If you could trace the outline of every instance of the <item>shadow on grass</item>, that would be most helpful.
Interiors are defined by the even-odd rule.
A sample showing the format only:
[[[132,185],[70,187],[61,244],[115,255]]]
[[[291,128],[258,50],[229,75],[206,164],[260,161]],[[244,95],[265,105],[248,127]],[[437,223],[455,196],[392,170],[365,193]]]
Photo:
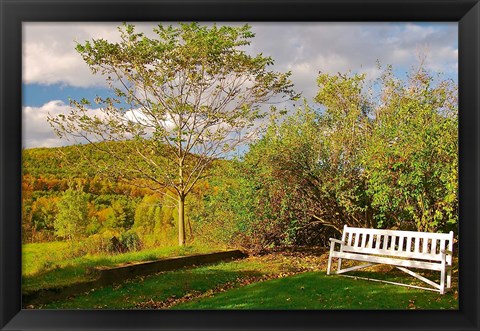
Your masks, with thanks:
[[[183,269],[171,272],[167,272],[146,277],[140,277],[117,286],[108,286],[90,291],[90,292],[63,300],[36,307],[35,308],[53,309],[57,308],[68,309],[106,309],[110,308],[123,309],[130,309],[138,307],[145,307],[145,302],[161,302],[168,299],[186,297],[196,294],[206,292],[220,286],[227,284],[233,284],[237,283],[243,279],[257,279],[264,274],[255,270],[233,271],[218,268],[198,267],[191,269]]]
[[[96,279],[98,275],[88,273],[88,270],[96,266],[108,265],[109,261],[106,257],[105,259],[99,259],[93,264],[89,261],[83,261],[75,265],[60,266],[32,275],[26,275],[22,276],[22,291],[25,293],[40,289],[45,289],[58,288],[76,283],[81,283]]]

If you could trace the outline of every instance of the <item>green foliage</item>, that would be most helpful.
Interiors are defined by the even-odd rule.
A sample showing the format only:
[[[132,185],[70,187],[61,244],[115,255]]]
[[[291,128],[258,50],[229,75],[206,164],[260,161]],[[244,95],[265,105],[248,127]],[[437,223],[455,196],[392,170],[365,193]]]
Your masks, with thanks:
[[[131,228],[133,224],[134,220],[135,203],[131,200],[124,196],[120,196],[112,202],[110,206],[106,215],[106,219],[104,225],[109,228],[124,230]]]
[[[160,221],[162,206],[161,200],[158,196],[150,195],[146,195],[138,205],[135,212],[134,220],[134,224],[133,226],[139,233],[144,234],[153,233],[154,228],[157,221]]]
[[[345,224],[362,227],[375,227],[438,232],[457,231],[458,213],[458,146],[456,88],[450,81],[436,80],[421,68],[412,73],[408,81],[397,80],[390,69],[385,70],[377,86],[369,90],[364,75],[322,74],[318,77],[319,91],[315,99],[322,106],[316,111],[307,104],[285,117],[273,117],[265,134],[259,141],[253,144],[235,173],[221,184],[227,188],[217,190],[221,194],[208,194],[207,214],[220,210],[213,217],[220,226],[218,219],[235,220],[225,228],[232,230],[239,224],[246,226],[244,230],[250,246],[270,247],[277,245],[328,245],[328,237],[337,235]],[[225,240],[231,240],[233,233],[223,230]]]
[[[186,123],[185,131],[159,133],[118,142],[106,142],[53,149],[35,149],[23,151],[24,159],[22,230],[24,241],[52,240],[53,234],[65,238],[91,236],[92,250],[105,251],[103,236],[111,232],[118,238],[133,228],[143,247],[172,245],[176,231],[190,234],[190,242],[236,246],[259,250],[280,245],[328,245],[328,238],[340,233],[343,225],[441,232],[458,231],[458,121],[457,88],[453,83],[432,75],[420,67],[403,80],[396,78],[391,68],[387,68],[374,86],[370,85],[365,76],[356,74],[320,74],[317,81],[319,88],[314,105],[305,104],[294,111],[271,109],[270,120],[261,138],[250,144],[248,152],[241,159],[223,160],[214,155],[205,155],[196,147],[187,148],[189,139],[203,141]],[[169,52],[177,52],[177,41],[172,34],[178,34],[201,45],[197,48],[185,48],[204,56],[206,65],[215,60],[215,49],[208,51],[202,40],[217,30],[186,24],[179,30],[167,28],[159,30],[160,35],[175,39]],[[154,43],[127,31],[139,44],[131,47],[126,42],[107,51],[129,58],[143,47],[141,43]],[[200,74],[189,54],[182,54],[190,80],[196,81]],[[225,42],[229,45],[243,38],[226,28],[223,42],[214,38],[213,49]],[[213,114],[204,108],[195,113],[194,108],[178,111],[177,116],[205,116]],[[66,188],[72,180],[83,187],[82,199]],[[96,176],[97,172],[110,169],[114,165],[126,166],[109,173],[115,178]],[[180,227],[179,205],[185,209],[184,228]],[[270,63],[256,58],[250,58],[252,66]],[[227,119],[220,113],[216,114],[219,123]],[[219,67],[212,69],[218,74],[224,71]],[[79,203],[66,202],[78,198],[83,201]],[[139,75],[144,68],[128,75]],[[261,116],[244,118],[257,121]],[[133,54],[123,54],[129,48]],[[152,109],[160,114],[165,110]]]
[[[42,231],[47,234],[53,233],[54,228],[54,222],[57,212],[57,206],[58,198],[54,197],[48,197],[42,196],[37,199],[32,203],[31,210],[31,221],[35,232]]]
[[[141,249],[142,245],[138,234],[134,231],[132,229],[121,234],[120,239],[119,239],[121,244],[125,247],[127,251],[137,251]]]
[[[165,246],[171,244],[174,237],[175,223],[177,222],[176,215],[177,208],[173,205],[169,196],[160,197],[157,195],[146,195],[136,207],[135,212],[133,228],[140,236],[146,247]]]
[[[252,180],[257,183],[258,203],[255,213],[262,221],[256,226],[255,235],[263,237],[264,245],[323,245],[335,229],[341,228],[340,213],[345,214],[347,199],[341,199],[348,193],[345,178],[348,174],[344,165],[341,172],[330,160],[331,154],[329,139],[319,133],[327,130],[322,124],[320,115],[305,105],[280,123],[272,122],[262,140],[252,146],[245,159],[245,164],[255,170]]]
[[[185,244],[185,200],[199,180],[205,175],[212,161],[235,150],[237,146],[250,140],[259,130],[257,122],[267,114],[261,106],[273,98],[295,99],[297,95],[289,78],[290,72],[282,73],[269,70],[274,60],[261,54],[252,57],[242,49],[254,36],[247,24],[239,27],[220,26],[202,26],[196,22],[175,27],[159,25],[151,38],[143,33],[138,33],[133,25],[125,24],[119,28],[120,42],[112,42],[102,39],[77,44],[76,49],[93,73],[103,75],[114,94],[114,98],[99,98],[95,100],[102,112],[102,116],[91,115],[89,100],[71,101],[72,111],[49,119],[50,124],[60,137],[81,137],[88,141],[117,141],[117,148],[112,148],[107,144],[94,144],[108,157],[98,162],[98,169],[108,175],[130,179],[139,178],[149,181],[148,186],[163,193],[167,187],[170,193],[175,193],[178,206],[178,237],[180,246]]]
[[[98,217],[92,217],[90,220],[89,224],[87,226],[85,231],[87,235],[92,235],[96,234],[100,231],[101,227],[101,225],[97,218]]]
[[[76,189],[70,188],[64,192],[58,203],[58,214],[54,221],[55,236],[71,240],[77,240],[83,236],[88,223],[88,216],[87,212],[88,204],[88,199],[81,187]]]
[[[54,233],[53,220],[57,217],[58,211],[57,204],[62,195],[72,183],[82,186],[88,200],[88,215],[89,221],[85,231],[86,236],[98,233],[107,229],[115,229],[121,232],[130,229],[133,224],[136,205],[143,196],[152,193],[151,189],[139,187],[143,185],[137,181],[127,182],[120,179],[114,180],[96,175],[98,165],[94,162],[90,163],[86,162],[79,155],[88,154],[95,160],[101,160],[103,154],[89,144],[79,146],[69,146],[54,148],[38,148],[23,150],[22,207],[22,238],[24,242],[50,241],[54,239]],[[99,143],[109,145],[116,148],[114,143]]]
[[[195,228],[196,239],[206,242],[211,242],[231,246],[250,247],[261,244],[253,242],[257,239],[253,234],[256,223],[258,219],[255,213],[257,202],[256,192],[255,188],[256,184],[248,177],[249,169],[243,166],[241,162],[234,160],[226,161],[216,162],[212,175],[205,188],[203,201],[197,201],[191,212],[193,222],[197,225]]]
[[[75,246],[74,256],[79,257],[91,255],[95,255],[110,254],[119,253],[115,248],[112,243],[112,238],[120,235],[117,231],[109,230],[103,230],[102,232],[96,233],[85,238]]]
[[[372,198],[372,207],[376,210],[375,217],[380,227],[395,227],[415,229],[422,231],[457,231],[458,213],[458,119],[457,90],[451,81],[441,81],[435,84],[433,77],[421,68],[412,73],[407,83],[395,79],[391,71],[387,70],[382,78],[383,88],[381,97],[382,103],[375,108],[368,143],[365,149],[363,165],[367,174],[367,192]]]
[[[101,232],[93,234],[83,239],[75,245],[71,251],[71,255],[75,257],[80,257],[88,255],[116,254],[129,252],[130,251],[139,251],[143,246],[138,234],[134,230],[130,230],[123,232],[119,232],[115,230],[104,229]]]

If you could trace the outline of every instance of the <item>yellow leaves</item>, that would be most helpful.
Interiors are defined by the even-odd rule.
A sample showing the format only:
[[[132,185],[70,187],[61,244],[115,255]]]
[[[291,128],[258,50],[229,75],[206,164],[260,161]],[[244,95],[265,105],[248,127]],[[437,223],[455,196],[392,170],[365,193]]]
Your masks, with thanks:
[[[416,309],[415,302],[415,300],[411,299],[410,301],[409,299],[408,308],[409,309]]]

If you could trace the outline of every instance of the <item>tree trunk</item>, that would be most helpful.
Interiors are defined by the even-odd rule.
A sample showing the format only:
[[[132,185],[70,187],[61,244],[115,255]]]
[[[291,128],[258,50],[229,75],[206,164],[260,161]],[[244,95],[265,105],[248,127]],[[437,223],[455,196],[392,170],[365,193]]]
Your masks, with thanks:
[[[185,212],[184,214],[185,197],[181,194],[179,195],[178,216],[178,230],[179,230],[178,234],[179,246],[184,246],[185,244]]]

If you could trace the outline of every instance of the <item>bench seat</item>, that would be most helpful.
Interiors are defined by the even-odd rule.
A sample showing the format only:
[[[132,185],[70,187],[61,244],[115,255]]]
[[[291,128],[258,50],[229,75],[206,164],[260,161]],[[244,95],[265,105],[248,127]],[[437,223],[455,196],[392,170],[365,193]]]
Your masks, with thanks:
[[[452,254],[453,244],[453,231],[447,234],[437,233],[356,228],[344,226],[341,240],[330,238],[331,242],[327,271],[327,275],[330,275],[332,261],[333,257],[338,259],[338,269],[335,274],[343,274],[347,272],[379,264],[392,265],[412,276],[417,278],[430,285],[429,288],[396,283],[395,284],[437,291],[442,294],[445,292],[445,280],[447,289],[451,287]],[[440,284],[436,283],[406,268],[415,268],[440,272]],[[366,262],[368,263],[344,269],[341,268],[342,259]],[[339,246],[339,251],[335,250],[335,246]]]

